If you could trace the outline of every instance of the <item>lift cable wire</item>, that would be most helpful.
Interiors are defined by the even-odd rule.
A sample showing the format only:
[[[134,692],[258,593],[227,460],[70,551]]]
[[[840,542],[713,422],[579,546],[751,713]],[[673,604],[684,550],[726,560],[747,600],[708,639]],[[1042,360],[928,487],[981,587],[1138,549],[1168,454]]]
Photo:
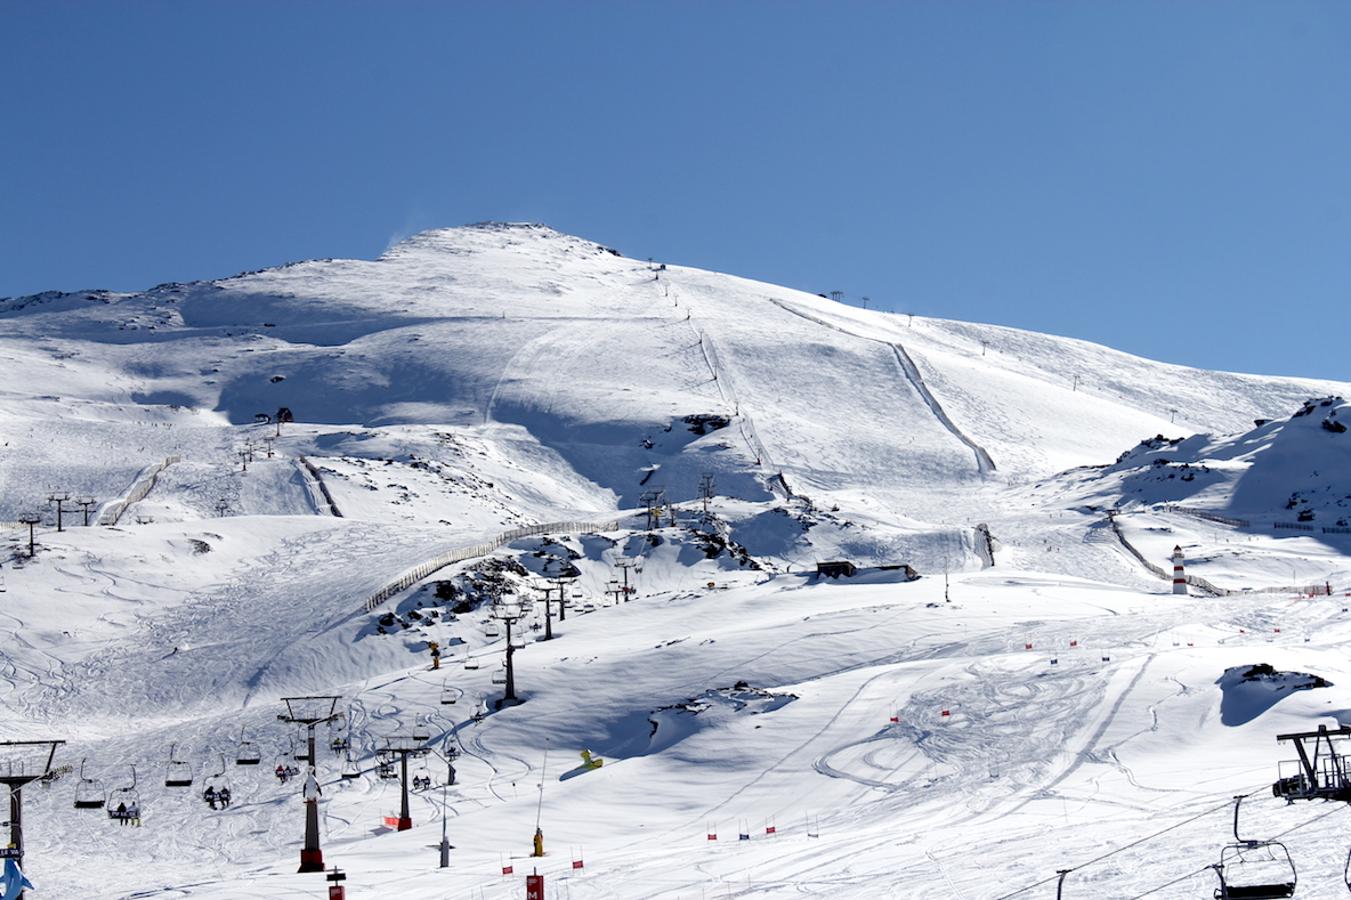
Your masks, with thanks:
[[[1208,872],[1215,867],[1209,865],[1133,896],[1128,900],[1139,900],[1196,876]],[[1313,817],[1274,836],[1269,840],[1279,839],[1340,811],[1346,807],[1342,805]]]
[[[1232,797],[1222,804],[1209,808],[1190,817],[1179,821],[1160,830],[1144,836],[1087,861],[1068,868],[1069,872],[1077,871],[1133,848],[1200,819],[1232,806]],[[1006,900],[1057,880],[1060,876],[1056,874],[1001,896],[995,900]],[[1267,788],[1266,784],[1243,795],[1245,799],[1261,792]]]

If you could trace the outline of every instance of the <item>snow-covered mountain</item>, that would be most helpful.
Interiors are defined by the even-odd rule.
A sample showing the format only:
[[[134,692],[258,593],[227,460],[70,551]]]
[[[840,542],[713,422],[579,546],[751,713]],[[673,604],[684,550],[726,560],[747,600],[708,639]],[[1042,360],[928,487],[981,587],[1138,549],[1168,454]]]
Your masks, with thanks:
[[[520,885],[499,875],[503,860],[529,851],[543,781],[548,855],[534,864],[579,897],[673,897],[704,893],[994,897],[1274,777],[1274,733],[1324,721],[1341,707],[1350,624],[1336,598],[1293,601],[1280,590],[1346,586],[1350,443],[1345,383],[1203,371],[1141,359],[1090,343],[1011,329],[856,309],[812,294],[668,263],[652,265],[541,226],[489,224],[421,233],[373,261],[324,260],[131,294],[97,291],[0,299],[0,519],[6,526],[2,700],[15,734],[69,739],[59,756],[111,791],[137,773],[144,827],[128,830],[70,804],[76,771],[26,795],[27,873],[62,896],[320,896],[317,876],[291,874],[301,833],[299,789],[270,777],[295,735],[276,721],[279,697],[310,692],[341,694],[360,777],[339,779],[345,755],[321,760],[326,854],[352,872],[351,897],[399,879],[401,897],[517,895]],[[374,769],[383,738],[415,731],[462,750],[455,787],[418,794],[411,834],[383,833],[398,791]],[[496,707],[503,637],[489,618],[494,598],[537,596],[531,586],[562,573],[574,610],[550,643],[529,627],[514,663],[524,704]],[[1203,865],[1223,837],[1223,813],[1148,855],[1083,873],[1110,896],[1129,896]],[[1226,674],[1264,662],[1329,681],[1250,716],[1219,716]],[[161,782],[172,743],[203,779],[223,768],[237,802],[223,812]],[[1176,598],[1158,572],[1177,543],[1216,599]],[[458,845],[450,873],[434,866],[443,809]],[[233,765],[241,732],[266,749],[262,769]],[[852,579],[818,579],[809,573],[829,559],[862,567]],[[448,650],[441,672],[427,672],[429,639]],[[1275,828],[1299,816],[1271,806],[1260,813]],[[583,748],[607,759],[603,768],[576,768]],[[34,557],[21,517],[38,513]],[[49,496],[66,496],[60,532]]]

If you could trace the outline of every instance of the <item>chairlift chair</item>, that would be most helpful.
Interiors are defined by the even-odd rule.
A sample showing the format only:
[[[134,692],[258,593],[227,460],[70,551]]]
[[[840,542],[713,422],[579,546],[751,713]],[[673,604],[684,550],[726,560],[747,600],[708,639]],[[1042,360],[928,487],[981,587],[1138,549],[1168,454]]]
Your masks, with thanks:
[[[130,784],[113,790],[107,799],[106,810],[110,819],[123,822],[140,819],[140,800],[137,788],[137,779],[135,765],[130,766],[132,778]]]
[[[302,729],[298,737],[292,737],[291,754],[296,761],[308,761],[309,756],[308,747],[308,729]]]
[[[190,763],[175,759],[176,744],[172,744],[166,766],[165,787],[177,788],[182,787],[191,787],[193,780],[192,767]]]
[[[495,620],[491,620],[484,626],[484,633],[485,637],[493,639],[499,638],[501,635],[501,629],[499,624]]]
[[[357,764],[353,759],[349,748],[346,755],[344,764],[341,771],[341,778],[345,780],[352,780],[360,777],[361,772]]]
[[[430,740],[430,726],[425,722],[420,719],[415,722],[411,735],[414,741],[423,742]]]
[[[104,807],[107,799],[106,793],[101,783],[85,776],[85,766],[86,760],[82,759],[80,766],[80,776],[76,786],[74,802],[74,809],[100,809]]]
[[[464,665],[464,670],[476,670],[480,668],[480,663],[478,659],[467,653],[465,658]]]
[[[258,746],[255,742],[244,739],[244,729],[241,725],[241,733],[235,757],[235,764],[239,766],[251,766],[261,764],[261,754]]]
[[[1223,848],[1220,861],[1213,866],[1221,885],[1214,892],[1215,900],[1280,900],[1294,896],[1297,880],[1297,873],[1292,859],[1285,845],[1277,841],[1245,840],[1239,836],[1238,821],[1242,797],[1236,797],[1233,827],[1235,841]]]
[[[512,633],[510,644],[514,649],[524,649],[526,645],[525,637],[522,631],[518,630]]]
[[[452,705],[456,703],[461,693],[460,689],[453,687],[443,683],[443,688],[441,693],[440,702],[443,705]]]
[[[495,685],[505,685],[507,680],[505,662],[499,668],[494,671],[491,677],[491,682]]]
[[[220,754],[220,766],[218,771],[204,778],[203,800],[214,809],[228,807],[232,799],[232,793],[229,781],[226,776],[226,764],[224,754]]]

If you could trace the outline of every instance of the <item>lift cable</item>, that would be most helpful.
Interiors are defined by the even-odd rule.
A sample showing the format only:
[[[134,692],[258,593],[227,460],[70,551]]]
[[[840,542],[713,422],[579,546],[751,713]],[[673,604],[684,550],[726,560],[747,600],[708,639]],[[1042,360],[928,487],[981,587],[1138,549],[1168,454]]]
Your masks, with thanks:
[[[1144,836],[1087,861],[1068,868],[1070,873],[1090,866],[1205,817],[1232,806],[1233,797],[1223,803],[1207,809],[1188,818],[1177,822],[1160,830]],[[1060,877],[1056,874],[1001,896],[995,900],[1005,900],[1025,893],[1036,888],[1055,881]],[[1266,789],[1266,785],[1242,795],[1244,798],[1251,797]]]
[[[1139,900],[1196,876],[1210,871],[1214,867],[1209,865],[1174,879],[1168,882],[1131,897],[1129,900]],[[1315,816],[1272,837],[1271,840],[1279,839],[1340,811],[1344,806],[1333,809]]]

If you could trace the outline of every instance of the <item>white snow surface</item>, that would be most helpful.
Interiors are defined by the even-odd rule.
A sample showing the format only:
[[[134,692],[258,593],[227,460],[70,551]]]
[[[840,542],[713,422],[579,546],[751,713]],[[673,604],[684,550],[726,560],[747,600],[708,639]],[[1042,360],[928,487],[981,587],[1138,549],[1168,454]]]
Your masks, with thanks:
[[[1203,371],[1141,359],[1090,343],[1006,328],[862,310],[785,288],[671,264],[660,270],[542,226],[489,224],[421,233],[374,260],[325,260],[126,295],[99,291],[0,299],[0,695],[9,739],[62,739],[59,778],[24,789],[25,871],[46,897],[327,897],[321,876],[295,873],[303,831],[302,778],[280,785],[271,770],[295,743],[280,697],[335,693],[347,723],[319,729],[320,828],[326,863],[347,871],[348,897],[522,897],[524,873],[544,873],[547,897],[1006,897],[1053,896],[1055,870],[1070,867],[1065,896],[1209,897],[1234,794],[1245,793],[1243,829],[1260,837],[1286,833],[1305,897],[1341,896],[1345,827],[1329,808],[1284,804],[1271,797],[1282,733],[1351,721],[1351,533],[1351,436],[1323,423],[1350,420],[1345,383]],[[520,705],[497,706],[504,641],[489,624],[493,592],[532,597],[531,583],[570,567],[569,612],[550,642],[532,628],[514,658]],[[397,783],[377,778],[375,753],[387,736],[418,734],[431,750],[457,749],[455,785],[434,753],[411,763],[434,787],[412,795],[410,832],[383,825],[400,804]],[[135,766],[143,825],[129,828],[72,805],[82,762],[95,790],[125,787]],[[478,544],[481,548],[367,611],[369,596],[421,563]],[[1151,565],[1169,570],[1174,545],[1220,595],[1175,596]],[[223,769],[234,798],[228,810],[208,809],[199,791]],[[329,739],[350,733],[360,776],[343,780]],[[171,744],[194,771],[192,789],[163,786]],[[846,558],[861,568],[854,578],[816,578],[815,563]],[[241,731],[263,749],[260,767],[235,766]],[[611,589],[619,561],[634,561],[628,603]],[[564,521],[578,525],[494,541],[510,530]],[[1251,683],[1237,675],[1262,662],[1285,674]],[[658,524],[642,508],[654,487],[666,492]],[[429,639],[444,649],[442,670],[429,671]],[[436,866],[444,819],[452,863]],[[547,855],[527,858],[538,821]],[[67,495],[60,532],[48,496]],[[295,422],[256,422],[286,406]],[[26,513],[38,515],[30,559]]]

